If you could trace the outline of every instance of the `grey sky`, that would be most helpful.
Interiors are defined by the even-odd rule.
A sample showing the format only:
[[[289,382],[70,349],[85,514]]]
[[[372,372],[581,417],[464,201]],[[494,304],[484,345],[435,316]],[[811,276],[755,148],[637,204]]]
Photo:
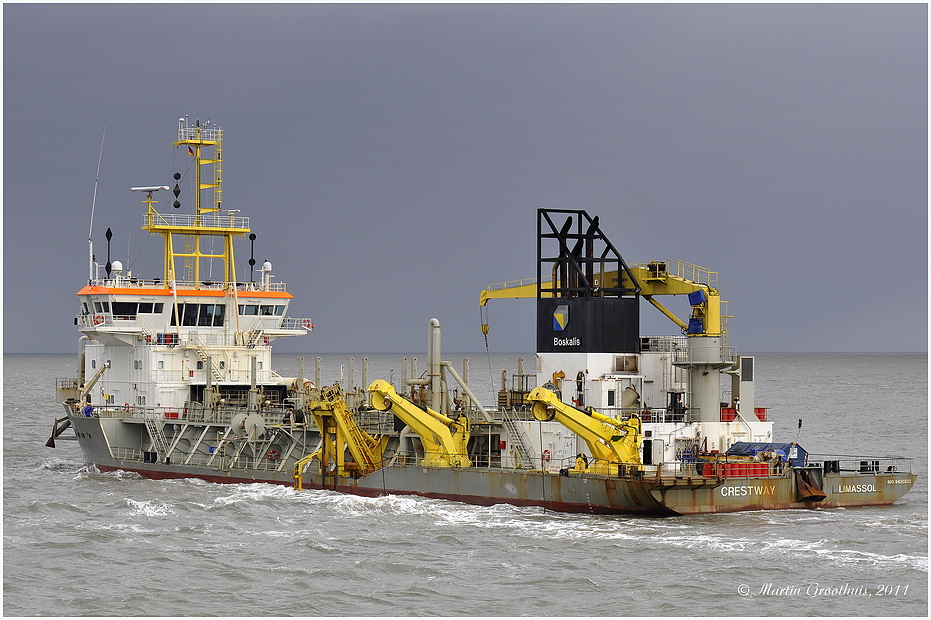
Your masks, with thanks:
[[[144,278],[159,275],[158,238],[145,242],[139,199],[128,187],[171,182],[177,118],[210,119],[224,128],[224,205],[251,217],[258,261],[267,259],[295,297],[290,315],[313,317],[317,330],[308,337],[279,342],[278,352],[420,352],[431,316],[441,319],[445,351],[482,351],[478,293],[488,283],[535,276],[535,211],[538,207],[584,209],[594,215],[628,262],[680,259],[718,271],[723,298],[730,301],[729,343],[744,351],[926,351],[928,315],[927,5],[875,5],[268,5],[4,4],[4,350],[8,352],[76,352],[76,293],[87,279],[87,234],[101,135],[106,124],[94,233],[98,257],[106,255],[104,230],[113,228],[113,254]],[[493,352],[532,352],[535,339],[533,301],[491,301],[489,343]],[[676,333],[673,324],[644,303],[644,333]],[[249,246],[245,242],[237,248],[241,280]],[[687,314],[686,299],[668,302],[681,315]]]

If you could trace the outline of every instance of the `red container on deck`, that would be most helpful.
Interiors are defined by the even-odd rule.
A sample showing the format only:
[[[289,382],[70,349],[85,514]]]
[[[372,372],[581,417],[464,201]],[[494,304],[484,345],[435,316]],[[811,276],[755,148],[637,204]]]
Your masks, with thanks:
[[[721,408],[721,421],[725,422],[729,422],[735,420],[736,416],[736,408]]]
[[[754,411],[757,417],[760,421],[766,421],[767,413],[767,409],[765,408],[755,408]]]
[[[754,463],[749,465],[750,469],[749,475],[757,477],[764,477],[768,475],[768,465],[765,463]]]
[[[748,473],[748,463],[728,463],[724,465],[724,477],[747,477]]]

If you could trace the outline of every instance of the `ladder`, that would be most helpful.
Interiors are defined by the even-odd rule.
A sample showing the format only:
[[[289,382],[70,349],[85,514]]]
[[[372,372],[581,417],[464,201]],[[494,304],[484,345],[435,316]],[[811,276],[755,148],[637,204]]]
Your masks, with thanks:
[[[502,409],[503,419],[503,423],[508,432],[509,439],[512,444],[518,460],[518,467],[528,469],[534,469],[533,455],[525,440],[524,435],[516,421],[510,415],[507,409]]]
[[[169,455],[169,447],[166,439],[163,434],[154,417],[147,417],[145,419],[145,424],[151,438],[156,451],[159,456],[160,461]]]
[[[208,355],[204,350],[202,345],[198,342],[196,332],[192,332],[189,341],[190,347],[194,350],[201,362],[205,363],[205,368],[208,364]],[[220,382],[224,381],[224,376],[213,362],[212,357],[209,365],[209,369],[215,381]]]

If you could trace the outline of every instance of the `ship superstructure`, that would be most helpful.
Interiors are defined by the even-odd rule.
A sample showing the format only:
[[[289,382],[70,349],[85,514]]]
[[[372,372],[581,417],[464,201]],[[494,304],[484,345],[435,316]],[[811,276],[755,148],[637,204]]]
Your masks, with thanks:
[[[740,356],[726,341],[726,305],[716,287],[718,273],[681,261],[655,261],[629,266],[599,226],[598,217],[590,217],[584,210],[538,210],[537,278],[492,285],[480,293],[482,307],[494,298],[537,298],[537,380],[576,407],[593,407],[603,414],[626,417],[636,413],[644,424],[644,464],[694,462],[699,454],[724,453],[736,442],[768,443],[773,441],[773,423],[767,420],[767,409],[755,406],[754,356]],[[679,336],[641,336],[639,315],[642,297],[680,328]],[[677,296],[687,299],[692,313],[685,319],[677,317],[661,300]]]
[[[258,399],[279,404],[285,399],[289,384],[271,369],[271,342],[277,338],[304,335],[312,329],[311,319],[286,316],[292,296],[283,282],[273,282],[271,262],[264,261],[257,280],[240,281],[237,276],[233,241],[250,233],[249,218],[240,216],[236,210],[222,210],[222,129],[213,125],[190,124],[182,117],[175,145],[192,157],[194,196],[193,213],[179,213],[182,175],[175,172],[174,203],[160,212],[155,195],[170,190],[167,185],[130,188],[142,194],[145,208],[142,230],[162,238],[164,259],[161,278],[140,279],[118,261],[104,265],[94,262],[87,285],[79,291],[80,313],[74,320],[82,334],[78,377],[58,380],[60,398],[104,411],[119,409],[135,417],[177,419],[189,407],[219,402],[254,404]],[[204,190],[212,190],[212,201],[203,200]],[[205,167],[210,182],[202,182]]]
[[[510,379],[504,372],[495,407],[485,407],[470,389],[468,359],[459,370],[442,357],[440,321],[432,318],[427,327],[426,371],[418,373],[415,360],[404,360],[402,377],[369,382],[366,361],[362,361],[362,385],[355,385],[352,362],[347,381],[323,387],[318,357],[313,382],[305,377],[302,357],[297,377],[281,377],[271,368],[271,344],[276,338],[308,334],[312,320],[287,316],[292,295],[273,277],[268,260],[257,271],[250,255],[250,281],[237,277],[234,240],[254,239],[248,218],[222,206],[222,129],[180,119],[175,145],[193,163],[194,213],[180,214],[182,174],[175,173],[175,184],[131,188],[145,197],[144,231],[163,239],[162,277],[141,280],[116,261],[102,267],[92,259],[88,284],[78,292],[81,351],[77,376],[58,380],[58,393],[67,414],[55,422],[48,446],[71,426],[89,465],[103,471],[128,470],[153,478],[196,477],[215,482],[267,482],[365,495],[414,494],[486,505],[507,503],[578,512],[667,515],[745,510],[890,504],[914,484],[909,458],[812,456],[794,442],[777,442],[767,410],[755,403],[753,356],[740,356],[727,342],[727,310],[718,290],[716,273],[685,262],[657,261],[628,265],[595,218],[580,210],[537,211],[537,278],[487,287],[480,295],[481,306],[494,298],[536,297],[537,352],[535,370],[526,373],[522,359]],[[639,313],[642,298],[674,322],[680,335],[641,336]],[[682,319],[667,307],[667,298],[687,297],[691,315]],[[170,190],[175,200],[160,211],[157,198]]]

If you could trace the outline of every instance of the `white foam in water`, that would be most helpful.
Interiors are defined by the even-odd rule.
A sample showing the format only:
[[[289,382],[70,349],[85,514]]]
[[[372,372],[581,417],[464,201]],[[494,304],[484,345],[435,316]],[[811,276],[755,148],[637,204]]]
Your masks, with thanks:
[[[137,501],[126,497],[125,501],[133,510],[129,513],[132,515],[156,516],[177,515],[176,511],[168,504],[154,500],[142,501]]]
[[[268,500],[274,498],[286,497],[295,494],[293,488],[272,484],[257,483],[253,484],[231,485],[236,491],[230,495],[214,498],[214,505],[224,506],[237,504],[245,502],[251,504]]]

